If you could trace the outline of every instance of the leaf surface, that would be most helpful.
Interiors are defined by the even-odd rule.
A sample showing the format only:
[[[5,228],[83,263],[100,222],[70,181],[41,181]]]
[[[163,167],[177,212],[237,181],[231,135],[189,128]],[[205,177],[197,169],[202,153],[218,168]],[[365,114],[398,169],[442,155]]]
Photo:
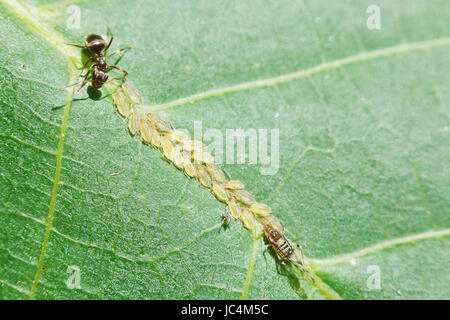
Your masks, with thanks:
[[[450,161],[450,114],[449,7],[445,1],[378,1],[382,20],[381,30],[369,30],[366,26],[368,1],[159,1],[25,1],[1,0],[0,5],[0,190],[0,298],[5,299],[217,299],[382,298],[436,299],[449,297],[450,172],[447,165]],[[324,282],[316,289],[281,265],[269,251],[264,254],[264,244],[235,220],[227,230],[221,227],[220,215],[226,208],[206,189],[164,160],[160,151],[141,144],[139,137],[130,137],[123,119],[115,112],[107,89],[98,97],[86,88],[71,95],[57,89],[73,80],[80,62],[79,50],[61,45],[62,40],[81,44],[87,33],[105,34],[109,21],[115,36],[112,49],[136,44],[116,62],[130,73],[128,80],[141,94],[148,110],[157,110],[177,127],[193,131],[194,121],[200,121],[204,132],[217,128],[225,137],[227,129],[279,129],[279,168],[274,175],[261,175],[262,164],[224,164],[228,176],[241,180],[260,202],[268,203],[287,229],[287,236],[301,244],[314,272]],[[70,6],[76,5],[81,11],[80,29],[67,29]],[[73,288],[73,270],[80,270],[80,286]]]

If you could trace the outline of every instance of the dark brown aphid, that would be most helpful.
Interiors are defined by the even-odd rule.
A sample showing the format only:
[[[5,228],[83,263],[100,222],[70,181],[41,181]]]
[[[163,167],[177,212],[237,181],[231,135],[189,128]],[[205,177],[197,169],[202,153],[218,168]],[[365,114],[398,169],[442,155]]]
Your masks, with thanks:
[[[108,55],[106,54],[114,38],[109,26],[107,31],[112,35],[109,42],[105,47],[105,41],[102,36],[95,34],[90,34],[86,37],[84,46],[68,43],[66,44],[85,49],[91,55],[82,68],[83,69],[87,66],[89,62],[93,62],[93,63],[88,70],[83,80],[67,86],[62,89],[82,83],[79,90],[88,82],[91,82],[93,87],[98,89],[102,87],[104,83],[108,80],[109,76],[108,70],[112,68],[123,72],[123,76],[118,78],[113,78],[109,80],[118,80],[125,79],[128,74],[125,70],[114,65],[109,65],[106,63],[106,59],[124,50],[133,47],[129,46],[125,48],[119,49]],[[91,72],[92,70],[92,79],[87,79]],[[81,78],[82,70],[79,77]]]
[[[303,257],[303,253],[301,248],[297,245],[299,250],[301,254],[301,258],[298,258],[294,253],[294,249],[291,244],[282,233],[277,230],[269,223],[263,225],[263,230],[271,247],[274,249],[278,256],[293,263],[298,266],[301,270],[308,278],[312,283],[315,283],[314,277],[310,274],[304,264]]]
[[[282,259],[292,261],[291,255],[295,252],[292,246],[285,236],[269,224],[264,224],[263,229],[269,243],[276,252]]]

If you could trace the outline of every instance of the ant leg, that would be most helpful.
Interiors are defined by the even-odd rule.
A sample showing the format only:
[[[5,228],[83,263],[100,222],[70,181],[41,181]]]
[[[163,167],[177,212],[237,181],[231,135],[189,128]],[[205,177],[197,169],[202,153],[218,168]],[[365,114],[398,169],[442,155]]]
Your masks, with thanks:
[[[83,86],[88,82],[92,82],[92,80],[87,80],[87,78],[91,72],[91,71],[96,65],[97,64],[93,64],[89,69],[84,78],[82,84],[79,88],[78,91],[80,91]]]
[[[64,44],[73,46],[83,49],[87,52],[88,52],[90,56],[92,56],[95,54],[86,46],[87,45],[83,46],[77,44],[69,43],[64,42]]]
[[[76,85],[82,82],[83,81],[78,81],[74,83],[63,87],[58,88],[61,90],[64,90],[65,89]]]
[[[73,46],[87,50],[87,47],[86,46],[82,46],[77,44],[69,43],[64,42],[65,45],[69,45]]]
[[[133,45],[135,44],[132,44],[128,46],[117,50],[106,56],[105,59],[107,59],[112,56],[121,52],[122,51],[130,49],[135,46]]]
[[[60,89],[62,90],[68,88],[72,86],[74,86],[80,83],[82,83],[82,85],[78,90],[78,91],[83,87],[85,83],[91,81],[86,79],[95,65],[92,65],[89,69],[84,78],[82,81],[78,81],[74,83],[61,88]],[[81,72],[79,76],[80,78],[81,76]]]
[[[118,78],[113,78],[110,80],[118,80],[125,79],[127,77],[128,73],[128,72],[121,68],[113,65],[111,65],[107,67],[112,68],[113,68],[120,71],[124,73],[124,75],[122,77]]]
[[[111,38],[107,46],[105,47],[104,52],[106,53],[110,46],[114,38],[114,36],[111,30],[110,25],[111,24],[108,24],[107,29],[107,31],[111,34]]]
[[[88,82],[92,82],[93,81],[89,79],[89,80],[85,78],[86,79],[83,79],[82,83],[81,81],[82,84],[78,89],[77,91],[80,91],[83,86]]]
[[[90,55],[89,59],[85,62],[81,69],[84,69],[87,65],[88,63],[94,59],[93,53],[91,52],[87,46],[82,46],[77,44],[69,43],[64,42],[64,44],[74,46],[83,49],[89,53]]]
[[[88,80],[84,79],[79,81],[78,81],[70,85],[68,85],[64,87],[58,88],[61,90],[63,90],[70,87],[77,85],[81,83],[83,83],[83,86],[85,82],[91,82],[91,80]],[[82,88],[80,87],[78,90],[79,90]]]
[[[304,257],[303,248],[298,244],[296,244],[296,245],[299,250],[301,254],[301,258],[303,264],[304,262]]]
[[[83,69],[87,66],[89,62],[94,60],[94,58],[92,55],[91,58],[90,56],[88,60],[87,58],[87,60],[84,64],[81,69]]]
[[[82,77],[82,74],[84,70],[90,61],[93,61],[93,57],[90,57],[84,64],[81,68],[80,71],[81,69],[79,76],[78,74],[78,78]],[[93,68],[91,67],[88,72],[91,72],[89,71]]]

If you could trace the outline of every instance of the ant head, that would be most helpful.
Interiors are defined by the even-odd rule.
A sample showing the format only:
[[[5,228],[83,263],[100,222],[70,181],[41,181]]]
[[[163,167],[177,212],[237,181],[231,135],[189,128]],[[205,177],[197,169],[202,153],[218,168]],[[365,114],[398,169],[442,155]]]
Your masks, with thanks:
[[[99,54],[104,50],[105,46],[105,41],[102,36],[95,34],[89,34],[86,38],[85,43],[86,41],[86,46],[91,52],[95,54]]]

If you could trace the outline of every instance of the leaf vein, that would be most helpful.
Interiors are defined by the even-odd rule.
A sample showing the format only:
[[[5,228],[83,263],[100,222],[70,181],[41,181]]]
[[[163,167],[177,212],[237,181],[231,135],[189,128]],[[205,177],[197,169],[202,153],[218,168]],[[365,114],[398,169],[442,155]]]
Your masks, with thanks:
[[[311,75],[326,71],[338,69],[343,66],[357,63],[408,52],[428,49],[433,47],[446,46],[450,45],[450,37],[444,37],[418,42],[406,43],[374,50],[361,52],[357,54],[332,61],[322,63],[307,69],[304,69],[270,78],[263,79],[245,82],[227,87],[213,89],[195,94],[187,97],[180,98],[170,102],[159,104],[143,106],[144,111],[152,112],[169,109],[177,106],[194,103],[194,102],[214,97],[223,96],[227,94],[232,93],[260,88],[273,86],[277,84],[291,81],[307,77]]]
[[[442,238],[450,235],[450,229],[444,229],[440,230],[434,230],[423,233],[413,235],[400,238],[393,239],[376,244],[372,246],[355,251],[350,253],[337,256],[332,258],[324,259],[310,259],[311,267],[315,270],[323,269],[329,266],[333,266],[342,263],[349,262],[350,260],[369,255],[387,249],[402,245],[408,244],[419,241],[428,239],[437,238]]]

